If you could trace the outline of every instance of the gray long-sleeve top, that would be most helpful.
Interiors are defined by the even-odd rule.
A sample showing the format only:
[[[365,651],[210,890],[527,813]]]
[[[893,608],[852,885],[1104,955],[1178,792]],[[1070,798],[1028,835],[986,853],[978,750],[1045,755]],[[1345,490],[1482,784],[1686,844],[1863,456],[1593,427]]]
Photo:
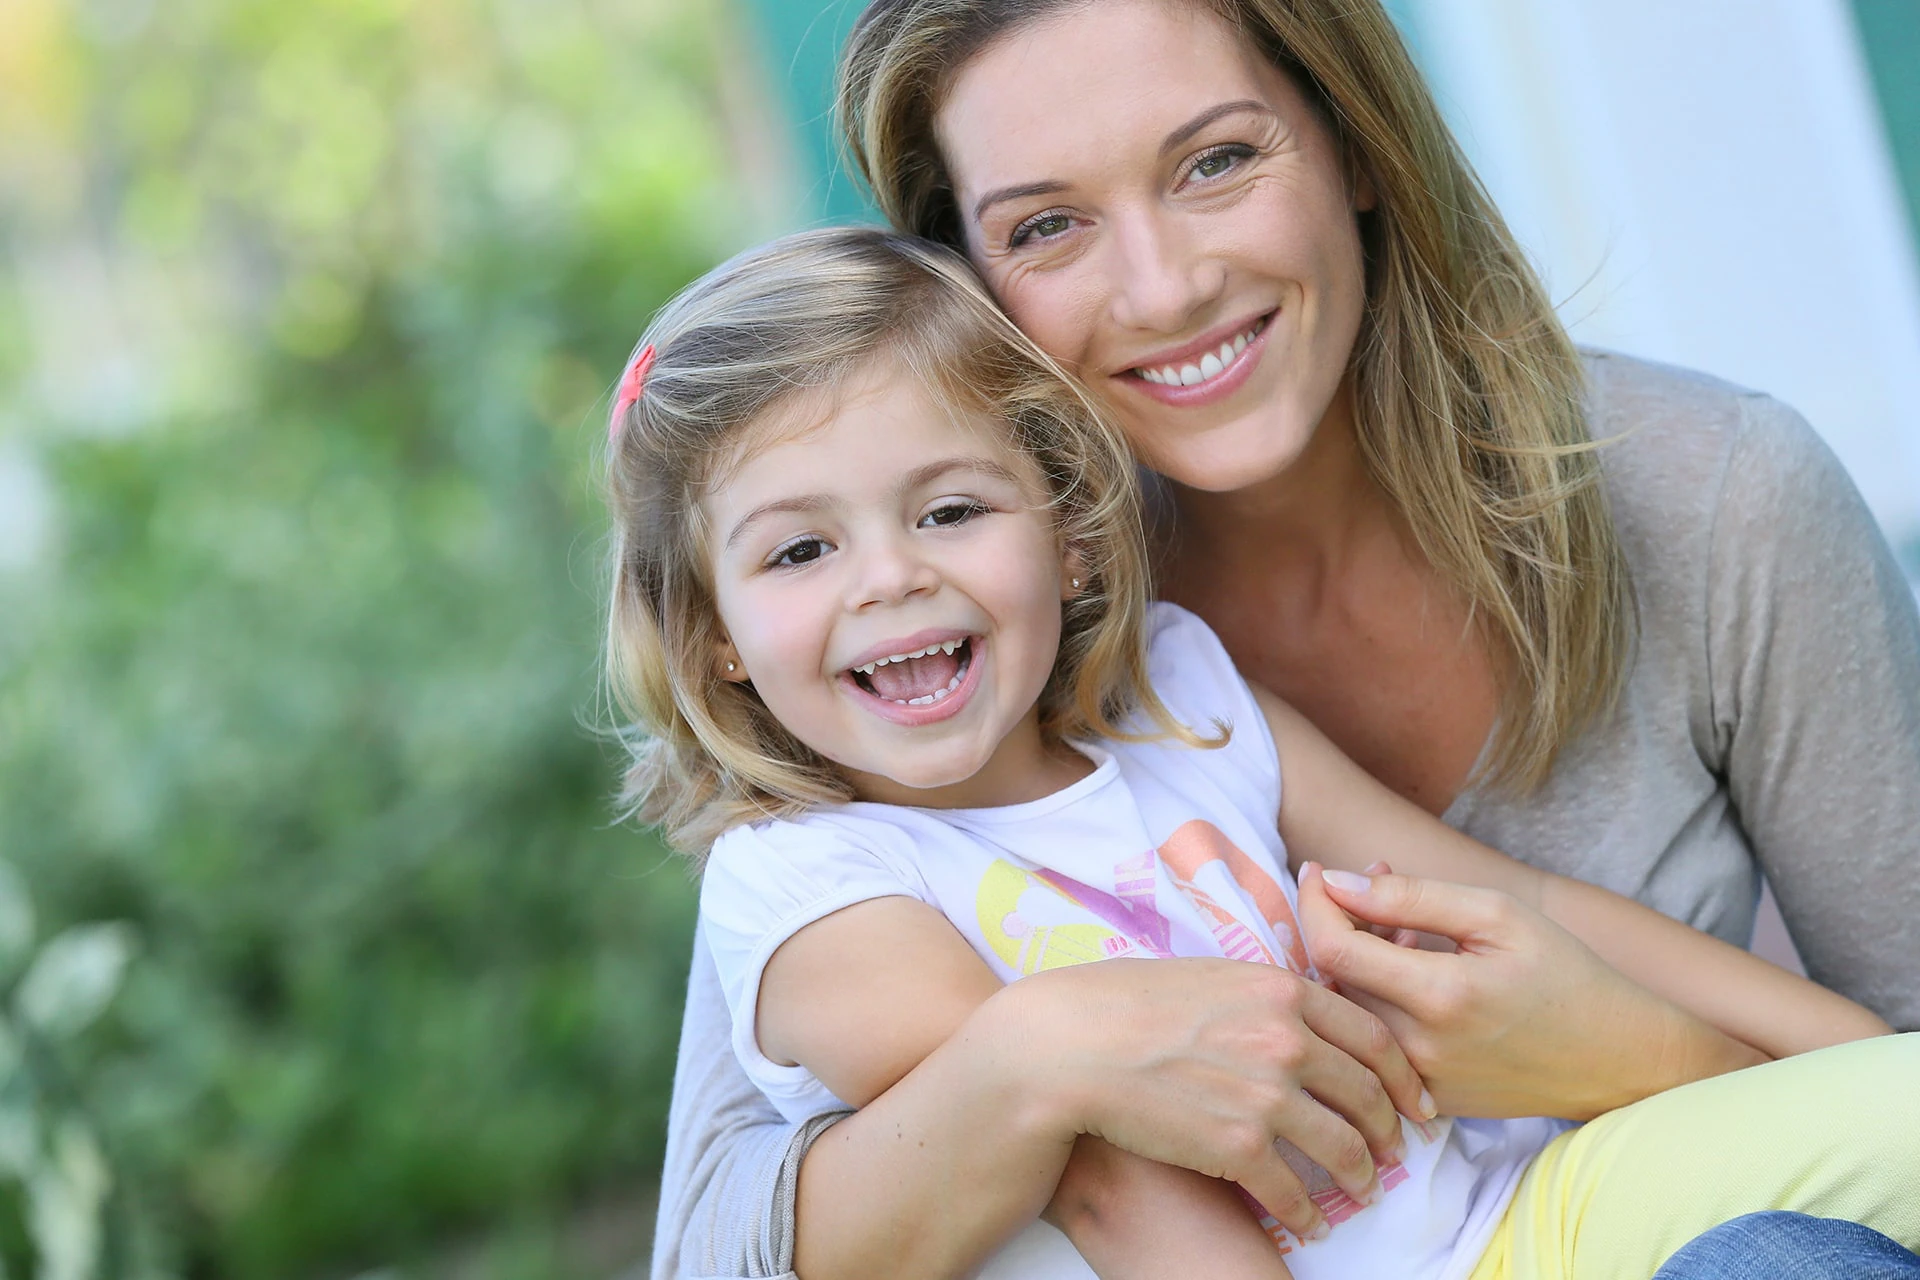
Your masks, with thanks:
[[[1641,635],[1624,699],[1615,717],[1567,745],[1546,785],[1525,798],[1468,790],[1444,814],[1450,825],[1530,863],[1610,888],[1740,946],[1749,942],[1763,872],[1813,979],[1875,1010],[1899,1029],[1920,1029],[1920,623],[1911,589],[1840,464],[1799,416],[1775,401],[1702,376],[1615,355],[1589,354],[1591,426],[1602,452],[1612,508],[1632,574]],[[652,1277],[789,1277],[792,1272],[795,1178],[804,1150],[833,1117],[788,1127],[747,1080],[731,1053],[727,1008],[704,944],[697,940],[671,1115]]]

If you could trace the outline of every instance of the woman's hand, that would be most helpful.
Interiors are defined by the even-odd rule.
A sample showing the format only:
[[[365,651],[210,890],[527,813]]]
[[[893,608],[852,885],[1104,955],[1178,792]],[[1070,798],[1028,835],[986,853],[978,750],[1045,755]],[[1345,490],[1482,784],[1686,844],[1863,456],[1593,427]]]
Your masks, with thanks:
[[[1490,1117],[1546,1115],[1583,1120],[1675,1085],[1762,1061],[1762,1056],[1622,976],[1571,935],[1509,894],[1399,875],[1353,877],[1308,866],[1300,877],[1301,926],[1316,964],[1349,998],[1374,1012],[1390,1030],[1447,1114]],[[1457,950],[1445,954],[1401,946],[1354,925],[1355,918],[1389,930],[1413,929],[1451,939]]]
[[[1239,1183],[1291,1231],[1311,1236],[1322,1221],[1300,1178],[1274,1147],[1283,1138],[1358,1197],[1378,1194],[1373,1161],[1402,1155],[1398,1112],[1418,1120],[1434,1114],[1421,1082],[1382,1021],[1350,1001],[1282,968],[1218,959],[1113,960],[1037,975],[1002,992],[1021,1021],[1004,1040],[1047,1094],[1059,1100],[1068,1123],[1129,1152]]]

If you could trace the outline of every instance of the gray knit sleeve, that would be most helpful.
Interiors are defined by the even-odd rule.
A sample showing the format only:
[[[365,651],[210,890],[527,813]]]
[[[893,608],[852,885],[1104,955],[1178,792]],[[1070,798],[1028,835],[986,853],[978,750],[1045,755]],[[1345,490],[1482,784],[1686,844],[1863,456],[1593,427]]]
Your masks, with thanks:
[[[1912,591],[1862,500],[1833,455],[1797,414],[1764,396],[1743,397],[1741,427],[1727,458],[1711,539],[1707,608],[1713,733],[1718,761],[1741,822],[1781,905],[1790,932],[1814,979],[1866,1005],[1903,1030],[1920,1028],[1920,802],[1920,624]]]
[[[679,1047],[652,1260],[651,1280],[791,1280],[795,1237],[795,1193],[800,1162],[811,1143],[844,1113],[817,1117],[799,1125],[788,1124],[748,1079],[732,1053],[728,1009],[704,935],[697,933]]]

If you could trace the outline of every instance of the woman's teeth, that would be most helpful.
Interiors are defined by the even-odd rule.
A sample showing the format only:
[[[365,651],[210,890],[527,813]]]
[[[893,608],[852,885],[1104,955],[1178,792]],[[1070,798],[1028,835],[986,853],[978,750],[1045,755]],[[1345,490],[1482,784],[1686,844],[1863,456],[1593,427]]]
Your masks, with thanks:
[[[1266,320],[1262,318],[1246,331],[1223,343],[1216,351],[1208,352],[1196,363],[1162,366],[1158,368],[1141,367],[1133,371],[1141,378],[1156,385],[1193,386],[1217,378],[1234,364],[1264,327]]]
[[[852,669],[868,676],[873,675],[877,668],[891,664],[929,656],[937,652],[951,655],[966,641],[962,639],[934,645],[915,652],[891,655]]]

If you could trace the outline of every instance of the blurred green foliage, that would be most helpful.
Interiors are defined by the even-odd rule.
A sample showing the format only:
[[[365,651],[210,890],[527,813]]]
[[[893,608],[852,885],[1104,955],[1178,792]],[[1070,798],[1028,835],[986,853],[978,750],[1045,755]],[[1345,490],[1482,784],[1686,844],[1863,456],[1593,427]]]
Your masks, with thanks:
[[[140,948],[107,1015],[74,1043],[68,1069],[134,1216],[140,1270],[198,1278],[402,1273],[556,1277],[606,1273],[637,1261],[646,1241],[690,930],[692,887],[654,842],[609,823],[614,756],[594,735],[601,523],[590,474],[611,383],[648,314],[672,289],[786,215],[782,158],[726,8],[701,0],[11,0],[0,8],[0,853],[19,867],[49,925],[124,920]],[[0,1220],[0,1258],[19,1275],[18,1228]]]

